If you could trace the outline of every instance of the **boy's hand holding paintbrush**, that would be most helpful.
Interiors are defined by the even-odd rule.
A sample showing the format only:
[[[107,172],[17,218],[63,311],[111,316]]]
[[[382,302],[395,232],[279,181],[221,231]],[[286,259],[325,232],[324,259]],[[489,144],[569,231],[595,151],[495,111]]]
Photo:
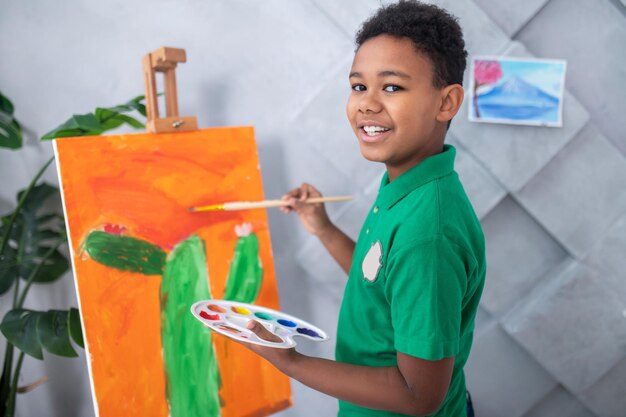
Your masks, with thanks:
[[[318,237],[323,244],[332,256],[346,273],[349,273],[355,246],[355,242],[332,223],[328,216],[323,203],[310,204],[306,201],[312,198],[322,198],[322,194],[313,186],[307,183],[303,183],[300,187],[293,189],[283,196],[282,199],[288,202],[288,206],[279,208],[284,213],[295,212],[299,217],[303,225],[308,232]]]

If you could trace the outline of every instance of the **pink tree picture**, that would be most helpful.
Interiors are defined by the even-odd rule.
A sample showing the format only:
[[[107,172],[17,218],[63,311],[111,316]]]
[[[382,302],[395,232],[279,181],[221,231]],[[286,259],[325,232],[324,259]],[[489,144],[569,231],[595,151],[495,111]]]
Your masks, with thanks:
[[[480,113],[478,103],[478,98],[477,89],[483,86],[494,84],[500,80],[503,74],[501,66],[498,61],[490,60],[476,60],[474,64],[474,73],[473,104],[476,118],[480,118]]]

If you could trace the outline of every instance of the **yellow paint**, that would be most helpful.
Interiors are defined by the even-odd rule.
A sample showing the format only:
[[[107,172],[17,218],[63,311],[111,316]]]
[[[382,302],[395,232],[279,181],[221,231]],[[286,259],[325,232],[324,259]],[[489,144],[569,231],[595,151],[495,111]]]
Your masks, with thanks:
[[[247,315],[251,314],[251,313],[248,309],[241,307],[237,307],[235,306],[231,309],[238,314]]]

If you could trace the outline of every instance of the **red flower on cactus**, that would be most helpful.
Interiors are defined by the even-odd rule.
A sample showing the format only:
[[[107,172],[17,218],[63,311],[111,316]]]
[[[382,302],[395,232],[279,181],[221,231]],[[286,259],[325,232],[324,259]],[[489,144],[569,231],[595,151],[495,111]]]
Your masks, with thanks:
[[[126,227],[119,225],[109,224],[105,224],[104,227],[104,232],[116,235],[120,235],[126,231]]]

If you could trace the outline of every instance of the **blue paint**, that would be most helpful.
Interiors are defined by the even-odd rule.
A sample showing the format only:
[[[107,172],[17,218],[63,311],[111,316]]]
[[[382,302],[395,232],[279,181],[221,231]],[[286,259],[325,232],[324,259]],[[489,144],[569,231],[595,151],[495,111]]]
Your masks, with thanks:
[[[284,326],[292,328],[297,326],[298,325],[294,322],[289,320],[282,319],[277,320],[278,323]]]
[[[313,330],[306,328],[299,328],[298,327],[297,332],[301,334],[306,335],[313,337],[322,338],[318,333]]]

